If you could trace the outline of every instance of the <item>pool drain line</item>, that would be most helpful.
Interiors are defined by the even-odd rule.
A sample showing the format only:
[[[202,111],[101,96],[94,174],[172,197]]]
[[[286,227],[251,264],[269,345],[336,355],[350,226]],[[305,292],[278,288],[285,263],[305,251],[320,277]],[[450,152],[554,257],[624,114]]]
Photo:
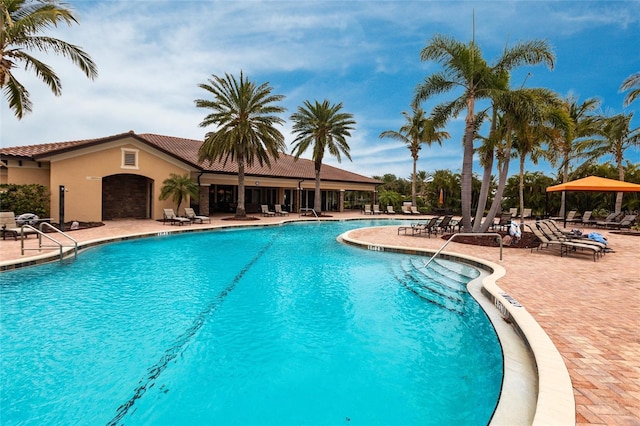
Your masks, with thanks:
[[[154,386],[156,380],[167,367],[169,363],[177,357],[182,352],[186,345],[201,328],[204,324],[207,316],[211,315],[220,305],[237,284],[257,261],[275,242],[280,233],[277,233],[243,268],[234,278],[229,285],[218,294],[195,319],[192,325],[183,333],[177,338],[173,345],[166,350],[164,354],[153,366],[149,368],[145,377],[139,381],[139,385],[134,391],[133,396],[126,402],[118,407],[116,414],[107,424],[109,426],[114,426],[126,416],[130,409],[134,406],[135,402],[145,394],[147,390]]]

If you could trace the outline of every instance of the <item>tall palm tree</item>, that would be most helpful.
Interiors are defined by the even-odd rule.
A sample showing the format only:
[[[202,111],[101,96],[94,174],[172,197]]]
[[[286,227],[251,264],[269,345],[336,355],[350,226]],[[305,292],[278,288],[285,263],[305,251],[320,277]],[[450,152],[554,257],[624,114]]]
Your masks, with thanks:
[[[619,90],[624,91],[631,90],[626,96],[624,102],[624,106],[630,105],[634,100],[640,96],[640,72],[631,75],[623,82]]]
[[[274,114],[283,113],[286,109],[276,104],[284,99],[283,95],[272,94],[272,89],[267,82],[259,85],[251,81],[241,72],[239,78],[225,73],[224,77],[213,75],[207,82],[198,86],[213,95],[213,100],[195,99],[196,107],[214,110],[198,126],[203,127],[214,125],[217,129],[206,134],[204,141],[199,150],[199,161],[223,161],[225,165],[229,159],[238,165],[238,189],[236,218],[246,218],[245,199],[245,167],[254,165],[256,158],[261,167],[265,164],[270,167],[270,160],[279,158],[279,153],[285,151],[284,135],[274,126],[285,121]]]
[[[352,114],[341,111],[344,104],[340,103],[331,105],[329,101],[325,99],[322,103],[306,101],[298,108],[297,112],[291,115],[291,119],[294,123],[292,131],[296,136],[293,142],[293,152],[296,160],[312,145],[312,158],[315,170],[315,186],[314,209],[318,215],[322,210],[321,201],[321,180],[320,176],[323,158],[326,150],[341,163],[341,153],[351,161],[350,148],[346,140],[354,129],[355,121]]]
[[[378,136],[381,138],[388,137],[399,141],[405,144],[408,148],[411,154],[413,161],[412,184],[412,204],[417,207],[417,162],[419,158],[419,152],[423,144],[430,146],[435,142],[442,146],[442,140],[451,137],[446,131],[440,131],[434,120],[427,118],[423,109],[417,105],[412,108],[412,114],[406,111],[401,112],[405,119],[405,124],[400,127],[399,131],[390,130],[384,131]]]
[[[450,102],[438,106],[434,111],[436,122],[457,116],[462,110],[466,109],[465,126],[463,141],[463,155],[461,196],[463,225],[465,232],[471,231],[472,169],[474,149],[473,144],[476,135],[477,119],[475,112],[475,99],[488,98],[493,91],[504,89],[505,73],[521,65],[533,65],[544,64],[553,69],[555,57],[546,41],[538,40],[522,42],[511,48],[506,48],[502,55],[493,66],[489,66],[475,41],[465,44],[443,35],[435,35],[420,53],[422,61],[433,60],[442,64],[445,70],[429,76],[417,87],[415,101],[421,102],[434,95],[445,93],[457,88],[463,91],[462,95]]]
[[[169,178],[164,180],[160,195],[160,200],[165,200],[169,198],[177,205],[177,209],[176,214],[179,215],[180,207],[183,201],[189,197],[197,198],[199,195],[199,188],[196,182],[190,177],[189,173],[185,174],[184,176],[173,173],[171,173]]]
[[[18,119],[22,119],[24,114],[32,111],[32,106],[27,89],[16,78],[12,69],[19,67],[34,71],[37,77],[50,87],[55,96],[61,95],[61,82],[54,70],[28,52],[34,51],[46,53],[52,52],[68,58],[89,78],[93,80],[97,77],[97,68],[88,54],[79,47],[40,33],[44,30],[49,29],[63,22],[70,26],[78,22],[71,11],[66,5],[57,0],[38,1],[30,0],[0,0],[0,83],[0,88],[7,99],[11,110]]]
[[[578,148],[582,154],[588,161],[597,159],[606,155],[611,155],[616,164],[618,171],[618,178],[621,182],[625,180],[624,166],[624,154],[627,149],[633,146],[637,147],[640,146],[640,128],[631,129],[630,124],[633,117],[633,113],[628,114],[620,114],[610,117],[603,117],[601,120],[600,138],[580,142]],[[615,208],[615,212],[621,212],[623,193],[618,192],[616,197]]]
[[[519,155],[520,164],[519,175],[520,182],[519,189],[520,210],[521,223],[524,219],[524,168],[527,156],[535,165],[544,154],[542,144],[555,145],[560,138],[562,133],[566,133],[571,124],[567,111],[563,107],[561,99],[552,91],[545,89],[536,89],[536,102],[531,105],[532,109],[526,120],[519,121],[515,128],[515,135],[514,146]]]
[[[555,144],[549,144],[548,157],[553,165],[559,164],[562,175],[562,183],[568,182],[569,178],[569,163],[577,157],[577,148],[576,141],[580,140],[584,140],[597,134],[598,128],[598,117],[592,113],[600,106],[600,100],[593,98],[588,99],[579,104],[577,98],[570,96],[563,101],[563,107],[566,111],[570,120],[570,126],[563,132],[561,137],[557,139]],[[559,216],[564,217],[566,200],[564,191],[562,194]]]

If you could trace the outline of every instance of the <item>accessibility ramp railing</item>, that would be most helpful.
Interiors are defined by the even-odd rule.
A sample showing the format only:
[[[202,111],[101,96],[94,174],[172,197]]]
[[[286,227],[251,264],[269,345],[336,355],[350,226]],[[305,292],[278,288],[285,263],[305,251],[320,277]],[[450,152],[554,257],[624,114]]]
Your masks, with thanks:
[[[63,247],[70,247],[74,249],[74,258],[77,258],[78,246],[78,242],[68,234],[59,229],[47,222],[43,222],[39,225],[39,229],[27,224],[22,225],[21,230],[22,237],[21,238],[21,253],[23,256],[26,250],[36,250],[40,251],[45,248],[59,248],[60,256],[60,260],[63,260],[64,256]],[[24,228],[35,232],[38,237],[38,248],[26,248],[24,242],[25,240],[24,235]],[[60,241],[43,231],[43,227],[51,230],[58,235],[63,237],[69,240],[65,243]],[[43,244],[43,238],[51,243],[52,244]]]
[[[503,249],[502,236],[498,233],[455,233],[444,243],[442,247],[440,247],[424,265],[423,267],[427,268],[430,263],[440,254],[447,245],[457,237],[462,236],[496,236],[500,247],[500,261],[504,260],[502,255]]]

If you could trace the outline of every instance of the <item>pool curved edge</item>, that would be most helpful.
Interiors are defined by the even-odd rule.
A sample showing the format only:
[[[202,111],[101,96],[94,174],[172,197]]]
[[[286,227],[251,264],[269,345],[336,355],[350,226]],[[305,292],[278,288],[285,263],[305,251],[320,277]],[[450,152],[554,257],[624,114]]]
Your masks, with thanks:
[[[492,425],[576,425],[574,392],[569,373],[560,353],[550,338],[529,312],[510,295],[502,290],[495,282],[506,274],[506,270],[500,265],[481,259],[466,255],[443,251],[438,257],[463,262],[489,272],[468,284],[470,292],[479,303],[494,325],[503,350],[504,366],[504,375],[502,388],[499,400],[490,423]],[[382,250],[415,255],[434,255],[433,250],[371,243],[350,238],[350,231],[339,236],[338,240],[347,244],[366,249],[378,251]],[[535,375],[533,386],[538,389],[523,389],[521,374],[527,375],[527,362]],[[529,363],[518,348],[523,344],[529,355]],[[476,285],[479,291],[473,290]]]

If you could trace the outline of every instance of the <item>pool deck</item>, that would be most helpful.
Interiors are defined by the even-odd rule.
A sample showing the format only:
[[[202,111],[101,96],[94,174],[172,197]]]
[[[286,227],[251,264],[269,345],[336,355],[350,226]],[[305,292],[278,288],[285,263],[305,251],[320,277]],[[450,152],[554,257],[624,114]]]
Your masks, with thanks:
[[[590,255],[573,255],[561,258],[555,250],[504,249],[503,261],[499,261],[499,249],[461,244],[452,241],[444,251],[474,257],[498,264],[506,269],[506,274],[496,284],[526,308],[548,335],[562,356],[571,377],[576,406],[576,424],[615,425],[640,425],[640,236],[614,234],[606,230],[597,230],[606,237],[615,253],[608,253],[595,263]],[[312,217],[302,217],[292,214],[284,217],[263,217],[254,214],[260,220],[244,222],[222,220],[230,216],[214,216],[210,224],[172,226],[149,220],[127,220],[105,221],[105,226],[68,232],[80,244],[140,234],[156,234],[160,232],[185,231],[237,225],[261,225],[288,220],[316,220]],[[356,230],[350,236],[366,242],[410,248],[437,250],[445,243],[443,239],[397,235],[396,226]],[[20,241],[0,240],[0,265],[30,260],[43,254],[55,254],[57,249],[40,252],[29,250],[25,256],[21,256]],[[365,216],[359,213],[331,213],[333,219],[407,218],[399,215]],[[37,240],[32,236],[26,240],[25,248],[37,248]],[[410,219],[417,222],[426,217],[417,216]]]

